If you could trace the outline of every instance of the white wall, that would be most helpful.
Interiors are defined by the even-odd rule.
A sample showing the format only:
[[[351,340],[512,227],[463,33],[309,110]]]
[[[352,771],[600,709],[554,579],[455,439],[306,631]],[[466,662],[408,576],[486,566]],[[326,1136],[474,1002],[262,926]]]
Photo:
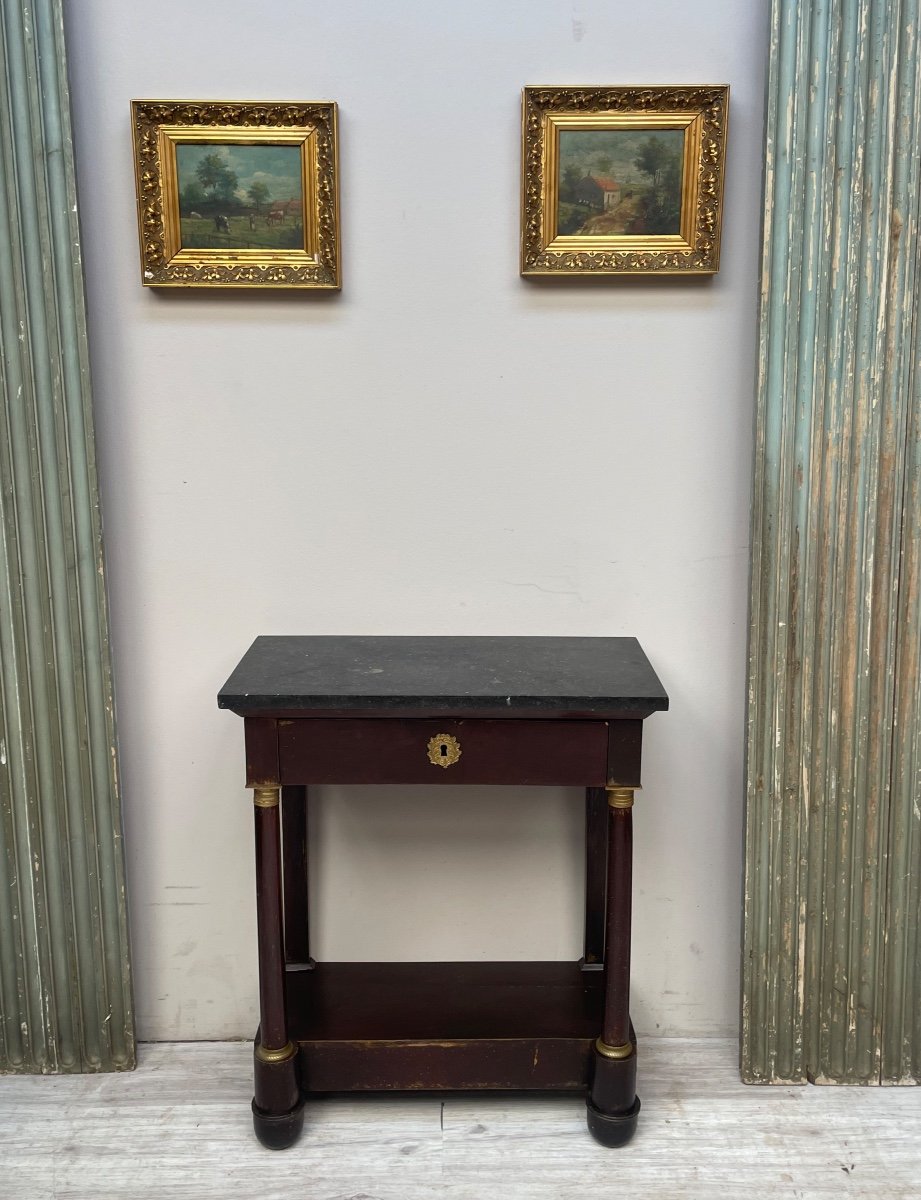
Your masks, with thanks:
[[[215,707],[215,692],[258,632],[638,635],[671,695],[672,711],[647,721],[644,787],[636,811],[635,1020],[641,1032],[721,1035],[736,1028],[740,898],[745,618],[766,2],[650,0],[645,4],[392,0],[124,4],[123,0],[81,0],[66,7],[113,631],[139,1031],[145,1039],[251,1036],[257,1022],[250,801],[242,785],[242,722]],[[338,789],[317,796],[317,957],[575,957],[580,953],[581,796],[566,791]],[[519,90],[524,83],[731,83],[732,95],[722,271],[714,280],[542,285],[518,278]],[[140,288],[129,115],[130,98],[337,99],[340,105],[345,288],[341,296],[154,292]]]

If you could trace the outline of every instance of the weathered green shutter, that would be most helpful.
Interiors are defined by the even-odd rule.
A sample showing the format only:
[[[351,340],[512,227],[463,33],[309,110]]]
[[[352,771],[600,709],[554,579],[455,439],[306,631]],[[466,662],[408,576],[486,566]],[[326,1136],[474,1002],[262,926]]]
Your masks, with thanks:
[[[906,451],[906,476],[903,502],[903,536],[897,616],[898,642],[895,663],[895,696],[891,809],[888,854],[888,883],[885,901],[886,948],[883,978],[884,996],[882,1012],[882,1082],[901,1083],[921,1082],[921,319],[918,291],[921,287],[921,248],[917,210],[902,235],[911,238],[914,260],[910,284],[915,290],[912,337],[902,349],[902,371],[911,412]],[[911,168],[916,201],[921,173],[921,154],[916,143]],[[917,139],[921,112],[916,109],[906,116]],[[914,91],[917,103],[921,90]]]
[[[918,0],[773,0],[769,75],[760,374],[756,437],[749,691],[742,1071],[749,1081],[889,1082],[921,1079],[921,1002],[918,930],[921,816],[919,660],[921,517],[919,513],[919,244],[921,105]]]
[[[112,695],[80,257],[60,0],[0,0],[0,367],[3,400],[0,449],[0,1070],[41,1072],[125,1069],[135,1065]]]

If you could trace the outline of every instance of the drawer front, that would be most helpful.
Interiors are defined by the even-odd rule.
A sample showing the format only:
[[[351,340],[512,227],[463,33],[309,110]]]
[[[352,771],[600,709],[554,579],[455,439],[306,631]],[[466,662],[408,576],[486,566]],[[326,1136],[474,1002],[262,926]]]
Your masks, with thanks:
[[[497,784],[605,786],[609,725],[602,721],[481,720],[405,720],[383,719],[299,719],[278,721],[278,744],[281,782],[288,785],[316,783]]]

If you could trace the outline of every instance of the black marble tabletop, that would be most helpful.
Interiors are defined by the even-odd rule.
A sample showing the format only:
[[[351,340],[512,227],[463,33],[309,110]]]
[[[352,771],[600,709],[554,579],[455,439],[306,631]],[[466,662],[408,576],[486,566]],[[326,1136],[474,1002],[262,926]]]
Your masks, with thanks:
[[[668,707],[668,697],[637,640],[631,637],[373,636],[258,636],[218,694],[218,706],[243,715],[274,711],[384,715],[407,711],[424,715],[508,716],[513,714],[591,716],[645,716]]]

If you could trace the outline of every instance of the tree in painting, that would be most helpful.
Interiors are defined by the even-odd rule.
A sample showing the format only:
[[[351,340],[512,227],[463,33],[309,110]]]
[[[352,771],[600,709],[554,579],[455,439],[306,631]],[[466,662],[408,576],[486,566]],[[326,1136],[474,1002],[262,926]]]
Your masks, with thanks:
[[[197,178],[192,178],[185,185],[180,194],[180,211],[182,215],[195,211],[204,209],[208,201],[207,193]]]
[[[210,153],[203,158],[196,170],[197,179],[211,200],[218,204],[232,204],[239,181],[237,175],[218,153]]]
[[[250,186],[247,191],[247,196],[255,209],[257,214],[261,214],[265,209],[271,197],[271,192],[267,184],[261,180],[255,180]]]
[[[652,137],[648,137],[641,145],[639,151],[634,161],[636,167],[650,178],[654,187],[658,187],[665,167],[669,157],[666,147],[659,141]]]
[[[645,203],[645,218],[646,232],[653,234],[672,233],[679,227],[681,190],[680,183],[681,157],[670,146],[650,136],[641,146],[634,163],[637,169],[649,178],[650,186]]]

